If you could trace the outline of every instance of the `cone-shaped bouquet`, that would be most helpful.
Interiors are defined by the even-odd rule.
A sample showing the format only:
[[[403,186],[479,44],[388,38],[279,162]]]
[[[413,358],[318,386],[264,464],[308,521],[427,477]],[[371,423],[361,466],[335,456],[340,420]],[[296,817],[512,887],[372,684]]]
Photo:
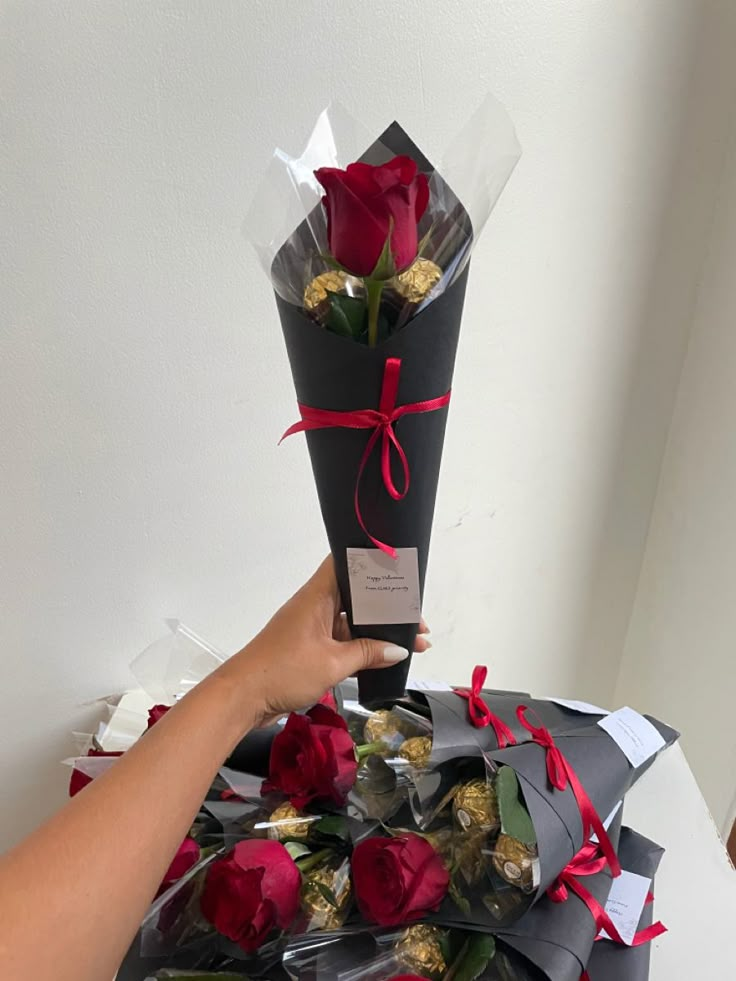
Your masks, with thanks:
[[[273,283],[301,418],[287,434],[305,431],[320,504],[352,635],[374,637],[412,651],[420,617],[436,494],[471,251],[519,155],[513,126],[498,105],[489,98],[452,145],[445,162],[437,169],[396,122],[376,140],[353,149],[360,138],[338,109],[322,114],[304,154],[296,160],[279,151],[246,223],[246,234],[254,241]],[[360,696],[364,704],[402,696],[409,669],[409,659],[391,669],[360,678]]]

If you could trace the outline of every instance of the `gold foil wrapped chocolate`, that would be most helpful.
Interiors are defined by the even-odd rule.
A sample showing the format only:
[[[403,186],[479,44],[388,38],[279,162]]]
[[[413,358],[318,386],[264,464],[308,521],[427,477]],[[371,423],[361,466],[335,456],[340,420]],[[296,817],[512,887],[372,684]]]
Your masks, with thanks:
[[[453,799],[453,814],[458,825],[465,831],[473,829],[493,830],[497,828],[500,822],[498,805],[495,789],[484,779],[478,778],[462,785],[458,790]]]
[[[325,930],[338,929],[343,923],[351,897],[352,889],[348,871],[345,866],[335,869],[328,866],[324,866],[307,874],[302,887],[302,907],[311,919],[310,927]]]
[[[364,728],[364,739],[366,743],[372,743],[381,741],[394,742],[399,735],[398,720],[394,714],[389,710],[382,709],[374,712],[366,722]]]
[[[310,825],[310,821],[296,820],[303,816],[290,802],[285,802],[273,811],[269,819],[272,824],[268,829],[268,837],[276,840],[295,839],[300,839],[308,837]]]
[[[398,751],[398,755],[409,762],[413,766],[418,769],[423,769],[428,765],[432,751],[432,741],[431,737],[425,736],[407,738],[401,745]]]
[[[418,304],[428,297],[431,292],[441,279],[442,271],[437,264],[427,258],[417,258],[411,266],[389,281],[388,287],[405,302],[412,304]]]
[[[443,977],[447,970],[447,965],[444,958],[441,945],[442,931],[436,926],[421,923],[411,926],[403,933],[397,942],[395,949],[396,956],[403,968],[422,977],[435,980]]]
[[[332,270],[322,273],[315,277],[306,287],[304,291],[304,307],[307,313],[318,320],[324,319],[329,309],[328,293],[339,293],[346,292],[348,281],[348,275],[340,270]]]
[[[494,868],[500,877],[510,884],[517,887],[525,892],[529,892],[535,887],[535,874],[538,861],[537,849],[533,846],[529,846],[518,840],[502,833],[496,841],[492,859]]]

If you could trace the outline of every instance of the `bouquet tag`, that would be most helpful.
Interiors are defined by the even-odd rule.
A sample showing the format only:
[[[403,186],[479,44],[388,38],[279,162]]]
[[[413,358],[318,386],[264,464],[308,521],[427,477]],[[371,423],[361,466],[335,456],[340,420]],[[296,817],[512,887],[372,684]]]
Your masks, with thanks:
[[[605,905],[605,910],[614,924],[625,944],[630,946],[634,940],[651,885],[651,879],[623,870],[621,875],[613,880],[609,897]],[[599,935],[605,939],[611,939],[603,929]]]
[[[410,676],[406,683],[407,690],[412,690],[422,692],[448,692],[453,690],[451,686],[443,682],[433,678],[418,678]]]
[[[354,625],[388,624],[409,624],[419,622],[421,614],[421,603],[418,566],[418,553],[416,548],[397,548],[397,559],[393,559],[379,549],[347,548],[347,558]]]
[[[610,714],[608,710],[602,708],[587,702],[553,697],[550,697],[549,700],[558,705],[583,714],[604,715]]]
[[[629,707],[624,707],[600,720],[596,723],[612,737],[633,767],[639,767],[665,746],[665,740],[654,726],[645,718]]]

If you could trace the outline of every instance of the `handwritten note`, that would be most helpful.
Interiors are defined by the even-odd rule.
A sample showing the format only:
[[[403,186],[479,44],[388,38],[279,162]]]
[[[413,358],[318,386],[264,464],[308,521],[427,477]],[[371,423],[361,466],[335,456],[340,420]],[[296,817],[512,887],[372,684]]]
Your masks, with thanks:
[[[561,706],[583,714],[604,715],[608,715],[609,711],[593,704],[582,701],[559,698],[554,697],[550,697],[549,700]]]
[[[398,556],[395,560],[378,549],[347,548],[347,555],[349,579],[354,623],[358,625],[415,623],[419,621],[421,612],[417,548],[397,548]]]
[[[665,740],[651,722],[630,707],[624,707],[599,720],[597,724],[607,732],[614,740],[632,765],[637,768],[665,746]]]
[[[651,884],[651,879],[630,872],[624,870],[613,882],[605,908],[625,944],[631,945],[635,937]],[[607,939],[612,939],[602,930],[600,935]]]

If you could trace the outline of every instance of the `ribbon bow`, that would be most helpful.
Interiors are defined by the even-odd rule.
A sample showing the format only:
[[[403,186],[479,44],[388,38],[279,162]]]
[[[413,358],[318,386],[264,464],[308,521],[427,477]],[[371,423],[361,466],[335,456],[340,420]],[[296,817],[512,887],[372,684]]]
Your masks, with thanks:
[[[393,558],[397,558],[396,550],[392,546],[377,539],[367,529],[360,509],[360,489],[363,473],[375,446],[381,440],[381,469],[384,486],[391,497],[397,501],[406,498],[410,484],[410,471],[406,454],[397,437],[393,427],[395,422],[404,415],[436,411],[449,405],[451,391],[438,398],[397,406],[397,401],[401,363],[400,358],[386,358],[379,409],[364,409],[348,411],[336,411],[311,407],[298,403],[301,421],[291,426],[284,434],[281,441],[294,433],[329,428],[372,429],[359,464],[354,494],[354,509],[360,527],[375,546]],[[403,473],[403,487],[399,491],[393,479],[391,463],[391,452],[392,448],[398,456]]]
[[[546,764],[548,777],[551,784],[557,790],[564,791],[569,784],[578,805],[583,826],[583,835],[585,841],[594,833],[597,837],[604,856],[614,878],[620,875],[621,867],[609,837],[597,812],[574,770],[556,744],[550,732],[542,725],[536,727],[525,718],[529,708],[522,705],[517,708],[517,716],[519,721],[532,736],[532,741],[546,749]]]
[[[454,688],[455,693],[468,701],[468,711],[472,724],[477,728],[492,726],[496,735],[499,749],[503,749],[512,745],[516,745],[517,741],[512,731],[504,721],[492,712],[481,696],[482,689],[487,677],[487,666],[477,665],[473,671],[470,689],[464,688]]]
[[[583,877],[593,875],[604,870],[608,860],[602,853],[597,843],[589,841],[576,855],[547,890],[547,895],[552,902],[559,903],[567,901],[570,891],[574,892],[585,904],[594,919],[596,927],[596,940],[601,931],[605,931],[609,939],[624,946],[625,942],[604,907],[579,880]],[[667,931],[662,922],[657,922],[635,934],[630,946],[641,946]],[[580,981],[590,981],[589,975],[584,971]],[[647,903],[654,901],[651,892],[647,897]]]

